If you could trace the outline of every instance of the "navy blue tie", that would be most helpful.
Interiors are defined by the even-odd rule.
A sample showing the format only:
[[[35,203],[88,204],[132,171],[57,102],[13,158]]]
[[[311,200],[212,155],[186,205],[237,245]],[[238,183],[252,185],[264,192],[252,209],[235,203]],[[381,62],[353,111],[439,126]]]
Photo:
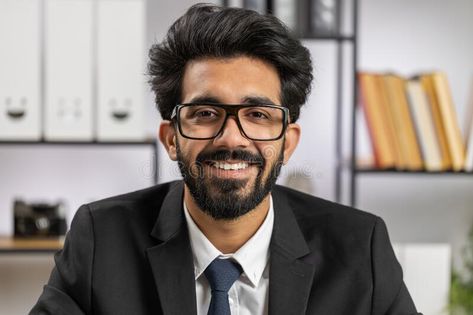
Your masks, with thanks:
[[[239,277],[242,272],[241,266],[229,259],[222,259],[216,258],[206,269],[204,273],[211,287],[211,301],[207,315],[231,315],[228,299],[228,292],[232,285]]]

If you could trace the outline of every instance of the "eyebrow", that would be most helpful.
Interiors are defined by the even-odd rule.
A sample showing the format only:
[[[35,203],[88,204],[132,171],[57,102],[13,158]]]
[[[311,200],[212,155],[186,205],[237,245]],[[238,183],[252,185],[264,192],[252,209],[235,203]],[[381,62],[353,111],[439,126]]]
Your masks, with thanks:
[[[263,96],[248,96],[247,98],[246,96],[243,102],[244,103],[248,103],[252,104],[253,103],[258,104],[262,104],[277,105],[267,97]]]
[[[191,99],[189,103],[193,103],[214,104],[221,104],[225,103],[223,102],[217,97],[215,97],[211,95],[204,95],[200,96],[197,96]],[[267,97],[263,96],[246,96],[243,100],[242,104],[262,104],[277,105],[271,100]]]

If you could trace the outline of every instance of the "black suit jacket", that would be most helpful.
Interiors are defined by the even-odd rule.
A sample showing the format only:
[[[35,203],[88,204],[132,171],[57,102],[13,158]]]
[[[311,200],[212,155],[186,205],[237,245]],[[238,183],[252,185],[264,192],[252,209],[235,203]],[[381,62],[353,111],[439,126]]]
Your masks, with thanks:
[[[64,249],[55,255],[55,267],[43,292],[30,314],[59,314],[70,315],[89,314],[138,315],[143,314],[190,315],[196,313],[196,303],[193,261],[182,205],[183,195],[183,182],[177,181],[83,205],[75,216],[65,242]],[[329,315],[347,314],[351,315],[382,314],[400,315],[417,314],[416,310],[402,279],[402,271],[394,255],[384,223],[379,217],[286,188],[278,185],[272,192],[274,204],[274,226],[270,249],[269,315],[289,315],[306,314]]]

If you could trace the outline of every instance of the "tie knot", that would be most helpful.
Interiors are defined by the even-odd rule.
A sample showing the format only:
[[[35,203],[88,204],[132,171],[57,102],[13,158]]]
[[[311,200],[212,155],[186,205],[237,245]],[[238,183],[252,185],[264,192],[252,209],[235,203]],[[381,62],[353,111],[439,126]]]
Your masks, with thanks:
[[[236,280],[237,280],[242,272],[241,266],[237,263],[234,262],[229,259],[223,259],[215,258],[212,262],[206,269],[204,273],[211,287],[212,291],[228,292],[228,291]]]

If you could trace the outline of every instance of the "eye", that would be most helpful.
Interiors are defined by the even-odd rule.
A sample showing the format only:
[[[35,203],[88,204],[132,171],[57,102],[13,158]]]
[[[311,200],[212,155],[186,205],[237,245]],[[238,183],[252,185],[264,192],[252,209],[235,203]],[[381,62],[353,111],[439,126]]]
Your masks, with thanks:
[[[194,116],[199,118],[212,117],[215,115],[216,115],[216,113],[209,110],[200,110],[202,111],[197,111],[194,115]]]
[[[210,121],[217,120],[221,115],[217,109],[206,107],[196,108],[193,112],[191,117],[196,120],[199,121]]]
[[[250,118],[260,120],[265,120],[270,119],[270,116],[266,113],[264,111],[258,110],[260,111],[254,110],[249,112],[248,111],[247,116]]]

